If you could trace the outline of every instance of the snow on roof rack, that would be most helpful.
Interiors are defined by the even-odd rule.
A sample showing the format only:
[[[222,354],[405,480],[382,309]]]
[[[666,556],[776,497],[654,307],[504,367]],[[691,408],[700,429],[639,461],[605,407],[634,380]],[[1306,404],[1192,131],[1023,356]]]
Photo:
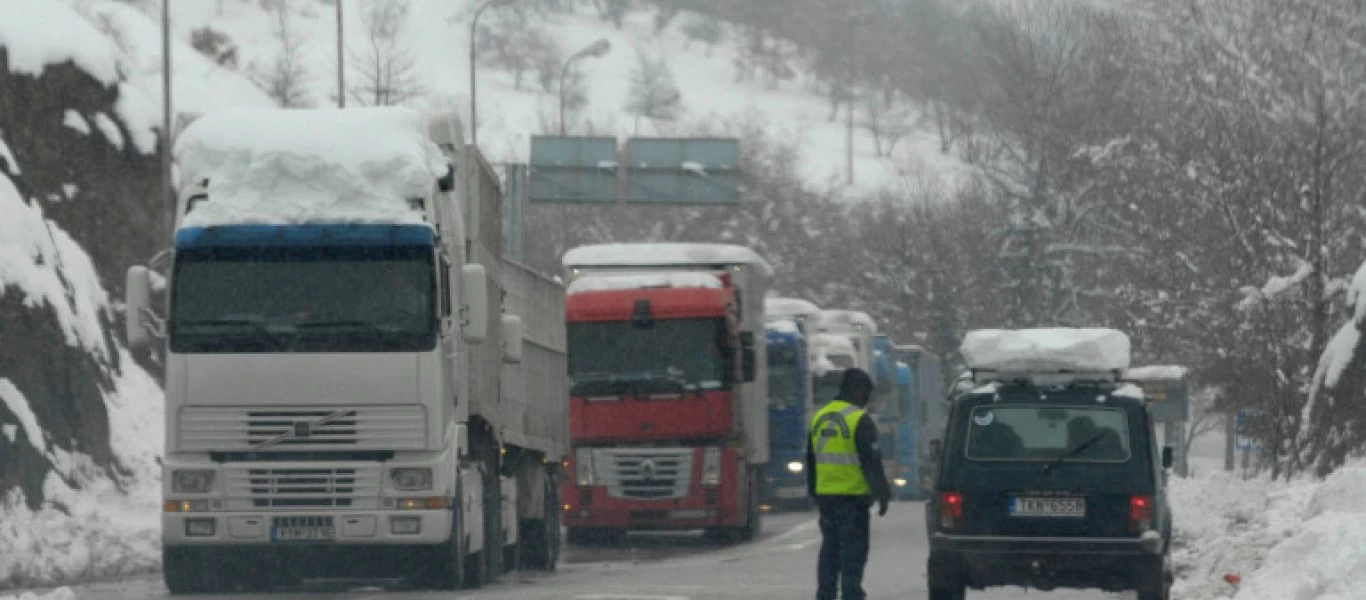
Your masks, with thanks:
[[[994,382],[1007,383],[1021,383],[1039,387],[1058,387],[1082,383],[1118,384],[1122,377],[1122,370],[1100,370],[1078,371],[1061,370],[1055,371],[1018,371],[983,369],[972,369],[971,380],[978,385]]]
[[[1098,328],[1038,328],[1014,330],[991,329],[970,331],[965,337],[960,350],[965,362],[970,369],[1022,374],[1031,373],[1097,373],[1121,372],[1128,368],[1130,361],[1130,341],[1127,335],[1114,329]]]

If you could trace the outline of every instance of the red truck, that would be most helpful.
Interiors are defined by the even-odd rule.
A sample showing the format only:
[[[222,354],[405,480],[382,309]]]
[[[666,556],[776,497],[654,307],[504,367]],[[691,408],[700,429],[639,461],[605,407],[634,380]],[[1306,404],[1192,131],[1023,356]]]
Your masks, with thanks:
[[[755,252],[741,246],[699,244],[606,244],[574,248],[563,257],[569,283],[566,307],[570,383],[571,477],[563,485],[564,519],[571,543],[597,537],[615,538],[629,530],[702,530],[729,539],[751,539],[760,528],[763,467],[768,463],[767,388],[763,305],[770,268]]]

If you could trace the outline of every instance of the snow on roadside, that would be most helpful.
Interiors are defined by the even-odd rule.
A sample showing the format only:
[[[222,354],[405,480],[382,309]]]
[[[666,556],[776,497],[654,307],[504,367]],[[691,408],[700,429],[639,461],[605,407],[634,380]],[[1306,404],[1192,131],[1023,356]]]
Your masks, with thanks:
[[[44,592],[22,592],[17,595],[10,595],[0,594],[0,600],[75,600],[77,597],[71,589],[66,587],[63,587]]]
[[[161,391],[151,376],[138,367],[126,350],[120,352],[125,371],[105,399],[110,418],[111,446],[121,467],[128,474],[115,483],[86,456],[54,448],[46,453],[56,466],[44,482],[45,503],[36,511],[29,510],[21,490],[13,489],[0,498],[0,549],[0,586],[17,582],[27,585],[70,582],[98,577],[152,571],[160,566],[160,497],[158,457],[162,443]]]
[[[1366,584],[1357,575],[1366,568],[1366,509],[1359,501],[1366,493],[1366,463],[1352,463],[1322,481],[1309,479],[1277,483],[1263,478],[1244,480],[1233,474],[1218,471],[1192,479],[1173,479],[1169,489],[1175,513],[1173,562],[1177,565],[1177,580],[1172,593],[1177,600],[1210,600],[1220,598],[1239,600],[1343,600],[1366,598]],[[1236,589],[1223,579],[1228,573],[1241,576],[1241,589]]]

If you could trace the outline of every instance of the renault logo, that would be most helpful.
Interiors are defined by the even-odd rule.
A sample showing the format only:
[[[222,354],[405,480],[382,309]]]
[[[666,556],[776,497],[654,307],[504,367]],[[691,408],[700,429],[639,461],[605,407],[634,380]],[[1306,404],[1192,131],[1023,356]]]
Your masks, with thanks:
[[[653,481],[655,479],[656,471],[656,466],[653,461],[647,459],[642,462],[640,468],[642,479],[647,482]]]

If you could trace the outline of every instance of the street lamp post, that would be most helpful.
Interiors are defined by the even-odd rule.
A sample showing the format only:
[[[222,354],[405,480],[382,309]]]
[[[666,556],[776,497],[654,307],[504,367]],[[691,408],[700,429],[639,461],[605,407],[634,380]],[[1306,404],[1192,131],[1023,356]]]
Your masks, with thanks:
[[[478,125],[477,121],[476,62],[476,38],[478,21],[486,9],[511,5],[521,0],[489,0],[476,9],[471,20],[469,42],[469,68],[470,90],[470,117],[471,143],[477,147],[477,131]]]
[[[345,0],[336,0],[336,15],[337,41],[336,47],[337,73],[337,88],[338,108],[345,108],[345,85],[344,64],[343,5]]]
[[[172,76],[170,16],[170,0],[165,0],[162,4],[162,45],[163,105],[162,126],[161,171],[163,201],[170,205],[167,215],[168,231],[174,231],[177,206],[174,188],[171,181],[172,171]]]
[[[600,58],[609,52],[611,48],[610,42],[605,38],[601,38],[592,44],[578,51],[566,59],[561,68],[559,80],[559,133],[561,137],[566,134],[565,117],[565,78],[569,67],[575,62],[586,57]]]

